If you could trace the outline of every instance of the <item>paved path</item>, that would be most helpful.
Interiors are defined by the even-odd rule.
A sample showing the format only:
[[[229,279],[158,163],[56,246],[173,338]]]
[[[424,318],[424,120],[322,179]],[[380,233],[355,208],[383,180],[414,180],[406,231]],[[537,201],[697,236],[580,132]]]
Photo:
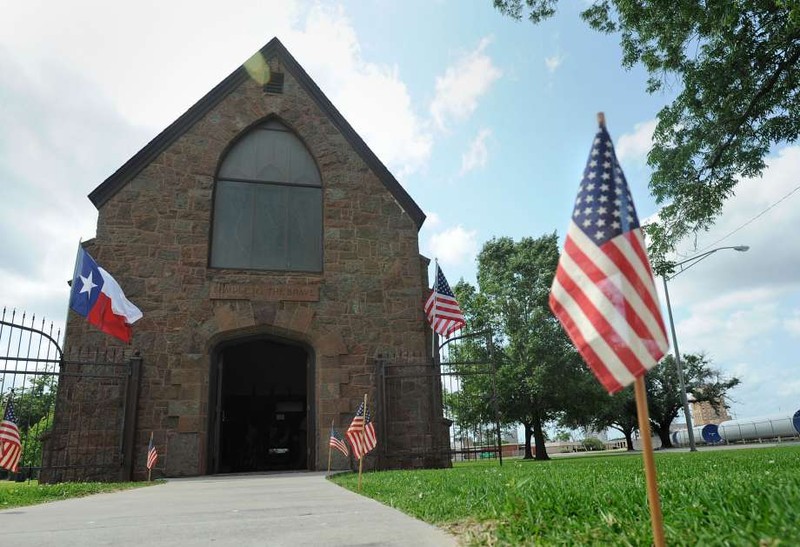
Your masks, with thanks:
[[[325,480],[324,473],[221,476],[169,480],[166,484],[0,511],[0,535],[3,545],[26,546],[60,546],[133,545],[150,547],[163,545],[278,546],[455,546],[455,540],[444,532],[395,510],[341,488]]]

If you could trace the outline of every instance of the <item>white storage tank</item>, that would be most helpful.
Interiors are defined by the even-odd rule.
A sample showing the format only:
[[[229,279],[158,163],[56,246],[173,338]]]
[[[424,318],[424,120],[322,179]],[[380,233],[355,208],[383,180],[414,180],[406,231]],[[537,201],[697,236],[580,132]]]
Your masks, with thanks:
[[[792,414],[782,414],[752,418],[731,420],[719,424],[718,431],[721,438],[728,442],[732,442],[744,440],[764,439],[782,437],[800,436],[800,409]]]
[[[718,426],[714,424],[708,424],[693,428],[695,444],[713,444],[723,441],[718,432]],[[689,446],[689,439],[688,430],[680,430],[672,433],[672,441],[675,446]]]

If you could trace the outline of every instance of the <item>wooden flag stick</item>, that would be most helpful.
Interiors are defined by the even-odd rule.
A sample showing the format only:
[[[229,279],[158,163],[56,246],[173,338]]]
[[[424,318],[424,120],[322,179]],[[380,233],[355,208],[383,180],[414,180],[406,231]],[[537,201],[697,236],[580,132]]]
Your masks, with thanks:
[[[363,460],[364,454],[361,454],[359,458],[359,467],[358,488],[359,493],[362,487],[362,476]],[[363,410],[364,422],[366,418],[367,408],[367,395],[365,392],[364,401],[364,406]],[[363,443],[364,430],[362,424],[362,441]]]
[[[662,515],[655,468],[649,420],[649,415],[643,374],[635,380],[635,395],[639,427],[642,445],[648,499],[651,517],[651,524],[655,547],[665,547],[665,541]]]
[[[332,448],[330,444],[330,438],[329,441],[329,453],[328,462],[327,475],[330,475],[331,465]],[[334,421],[332,418],[331,423],[331,432],[333,429]]]

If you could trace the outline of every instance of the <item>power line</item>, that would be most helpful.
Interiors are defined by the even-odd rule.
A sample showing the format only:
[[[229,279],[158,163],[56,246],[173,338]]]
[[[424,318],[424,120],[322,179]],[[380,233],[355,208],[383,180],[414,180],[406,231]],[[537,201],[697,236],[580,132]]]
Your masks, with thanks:
[[[696,251],[696,253],[702,252],[718,244],[747,226],[787,199],[793,194],[800,190],[800,184],[793,189],[777,201],[766,208],[743,224],[738,227],[719,239]]]

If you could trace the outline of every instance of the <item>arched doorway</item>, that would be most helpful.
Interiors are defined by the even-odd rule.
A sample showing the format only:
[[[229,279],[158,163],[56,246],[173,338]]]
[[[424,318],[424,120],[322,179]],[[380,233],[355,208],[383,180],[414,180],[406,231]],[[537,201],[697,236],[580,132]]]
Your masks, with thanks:
[[[313,399],[313,360],[311,351],[304,346],[287,341],[261,337],[221,343],[213,354],[210,398],[209,473],[235,473],[286,470],[313,469],[314,437],[313,414],[311,410]]]

